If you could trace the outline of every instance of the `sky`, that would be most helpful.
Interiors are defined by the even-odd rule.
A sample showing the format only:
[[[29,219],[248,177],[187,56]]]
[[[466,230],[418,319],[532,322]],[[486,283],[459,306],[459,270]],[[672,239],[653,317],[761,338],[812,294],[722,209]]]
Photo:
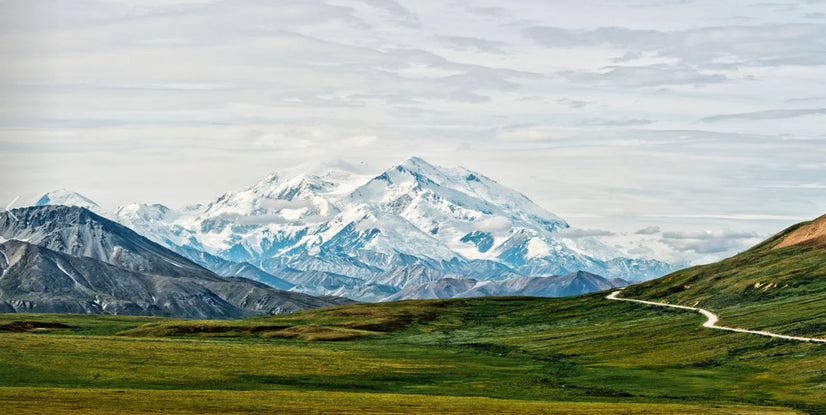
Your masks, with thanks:
[[[211,200],[226,192],[244,189],[270,173],[295,167],[345,161],[379,172],[414,155],[441,166],[464,166],[520,191],[589,234],[600,236],[637,254],[671,261],[710,262],[737,252],[794,223],[826,214],[826,0],[566,0],[474,1],[390,0],[328,1],[85,0],[0,0],[0,206],[20,197],[14,206],[26,205],[51,189],[75,190],[109,208],[134,202],[161,203],[174,207]]]

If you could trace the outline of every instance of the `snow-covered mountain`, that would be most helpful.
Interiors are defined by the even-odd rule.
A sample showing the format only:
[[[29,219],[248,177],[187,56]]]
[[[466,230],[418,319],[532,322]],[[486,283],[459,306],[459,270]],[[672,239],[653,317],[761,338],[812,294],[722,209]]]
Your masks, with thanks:
[[[82,207],[99,214],[105,212],[98,204],[86,197],[78,193],[63,189],[57,189],[49,192],[43,195],[35,204],[35,206],[58,205]]]
[[[100,313],[168,316],[182,318],[235,318],[291,312],[312,308],[352,303],[344,298],[320,297],[276,289],[269,285],[239,277],[223,277],[113,221],[104,218],[84,208],[47,205],[15,209],[10,212],[0,212],[0,307],[3,312],[45,312]]]
[[[658,277],[672,270],[669,265],[652,259],[630,257],[592,237],[575,237],[567,222],[537,205],[524,195],[476,172],[461,168],[436,167],[419,158],[413,157],[377,175],[367,175],[341,167],[294,175],[271,175],[243,191],[225,194],[210,203],[174,210],[161,205],[136,204],[119,208],[111,217],[141,234],[205,266],[211,266],[193,257],[204,257],[199,252],[234,263],[246,263],[283,280],[282,271],[288,269],[304,272],[318,271],[342,276],[372,284],[399,289],[444,278],[473,278],[480,281],[509,279],[513,277],[559,275],[582,270],[614,278],[642,280]],[[303,288],[317,293],[334,291],[342,295],[364,291],[364,286],[340,278],[341,291],[332,286]],[[84,202],[82,197],[54,199],[69,204]]]

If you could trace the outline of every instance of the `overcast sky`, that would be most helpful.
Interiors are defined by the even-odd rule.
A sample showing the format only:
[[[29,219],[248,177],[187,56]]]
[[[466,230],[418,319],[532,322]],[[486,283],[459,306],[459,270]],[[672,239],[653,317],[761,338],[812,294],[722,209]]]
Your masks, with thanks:
[[[178,208],[252,185],[267,174],[297,164],[347,160],[378,172],[415,154],[437,165],[469,167],[520,191],[574,225],[636,246],[637,253],[703,262],[729,255],[795,222],[826,213],[826,0],[614,0],[427,1],[423,0],[176,1],[0,0],[0,199],[24,205],[55,187],[75,190],[108,207],[134,202],[159,202]]]

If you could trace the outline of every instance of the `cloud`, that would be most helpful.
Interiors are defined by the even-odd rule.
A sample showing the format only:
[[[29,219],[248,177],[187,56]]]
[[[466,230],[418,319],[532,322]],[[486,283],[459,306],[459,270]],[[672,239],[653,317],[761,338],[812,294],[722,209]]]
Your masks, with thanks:
[[[280,224],[289,224],[295,222],[286,219],[278,214],[250,215],[246,215],[223,213],[212,220],[229,222],[238,225],[257,225]]]
[[[826,37],[826,25],[810,24],[773,24],[762,26],[717,26],[675,31],[646,30],[617,27],[602,27],[594,29],[575,30],[549,26],[531,26],[524,30],[537,44],[554,48],[598,47],[615,49],[622,53],[621,61],[634,59],[647,53],[657,57],[675,59],[684,64],[704,69],[736,68],[742,66],[769,66],[792,65],[818,66],[826,63],[826,58],[820,40]]]
[[[347,146],[354,147],[365,147],[377,141],[378,137],[371,135],[359,135],[361,136],[356,136],[348,138],[343,140],[343,144]]]
[[[599,237],[614,236],[615,233],[607,230],[595,229],[568,228],[559,231],[558,233],[560,237],[575,239],[582,238]]]
[[[786,184],[768,185],[762,186],[763,188],[774,189],[806,189],[817,190],[826,189],[826,184],[810,183],[805,183],[803,184]]]
[[[449,99],[456,102],[471,103],[482,103],[489,102],[492,100],[489,96],[483,95],[478,94],[473,92],[457,90],[449,95]]]
[[[479,52],[497,54],[505,54],[505,49],[510,46],[508,43],[496,41],[492,41],[474,37],[454,36],[438,36],[437,38],[453,49]]]
[[[611,119],[594,118],[579,122],[578,125],[585,126],[600,126],[615,127],[638,126],[646,125],[654,123],[655,121],[644,119],[632,118],[634,119]]]
[[[769,110],[745,113],[725,114],[702,118],[700,121],[705,122],[715,122],[733,120],[765,120],[791,118],[816,115],[826,115],[826,108],[817,108],[815,109],[781,109]]]
[[[644,216],[651,218],[662,218],[685,219],[711,219],[724,220],[747,221],[796,221],[805,220],[805,217],[797,216],[781,215],[759,214],[650,214]]]
[[[648,227],[641,229],[637,230],[634,234],[643,235],[650,235],[657,234],[661,232],[661,230],[659,226],[648,226]]]
[[[490,17],[497,17],[506,16],[507,12],[504,8],[498,7],[490,7],[470,6],[466,6],[465,10],[474,14]]]
[[[542,143],[559,137],[558,133],[541,129],[537,129],[530,125],[522,125],[518,126],[507,126],[500,129],[496,134],[496,140],[503,142]]]
[[[394,17],[394,21],[397,23],[414,28],[418,28],[420,25],[419,18],[409,10],[394,0],[361,0],[362,2],[371,6],[372,7],[385,11]]]
[[[706,73],[686,64],[653,64],[641,66],[610,66],[599,72],[579,71],[562,71],[557,74],[570,81],[583,84],[596,84],[629,87],[654,87],[670,85],[698,85],[720,83],[730,80],[726,75],[719,73]]]
[[[694,252],[698,254],[712,254],[742,249],[752,245],[755,240],[759,240],[760,236],[754,233],[726,231],[714,232],[706,231],[708,232],[663,232],[661,240],[662,242],[675,250],[683,252]]]
[[[641,245],[635,247],[628,250],[627,252],[632,255],[639,257],[653,257],[656,253],[652,248]]]
[[[793,98],[785,100],[785,102],[791,103],[796,102],[803,102],[822,101],[826,101],[826,97],[822,96],[817,96],[815,97],[811,97]]]
[[[714,232],[710,231],[705,231],[703,232],[663,232],[663,238],[666,239],[682,240],[689,239],[701,239],[705,240],[720,239],[737,239],[752,238],[758,236],[752,233],[748,233],[727,231]]]
[[[315,206],[312,200],[299,198],[295,198],[291,200],[271,199],[265,199],[260,202],[261,207],[271,210],[279,211],[285,209],[296,209],[313,208]]]
[[[604,27],[593,30],[572,30],[555,27],[543,26],[533,26],[525,29],[528,35],[535,41],[543,46],[554,47],[599,46],[612,46],[637,50],[653,50],[660,49],[667,44],[669,39],[672,35],[666,32],[650,30],[634,30],[616,27]]]
[[[571,108],[582,108],[590,104],[591,104],[591,102],[582,100],[578,100],[566,98],[559,98],[561,99],[557,99],[557,102],[561,104],[565,105]]]
[[[505,232],[511,229],[513,225],[511,221],[505,218],[501,217],[493,217],[484,219],[475,223],[475,229],[483,232],[498,233]]]

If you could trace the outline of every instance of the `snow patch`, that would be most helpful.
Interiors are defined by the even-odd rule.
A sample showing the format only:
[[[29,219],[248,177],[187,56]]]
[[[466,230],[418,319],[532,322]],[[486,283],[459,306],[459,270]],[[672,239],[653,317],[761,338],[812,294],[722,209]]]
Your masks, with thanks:
[[[4,251],[2,250],[0,250],[0,255],[1,253],[3,257],[6,265],[10,265],[10,263]],[[0,276],[4,275],[8,268],[4,268],[2,274],[0,274]]]
[[[160,257],[160,258],[169,263],[179,268],[183,268],[183,266],[175,262],[163,257]]]
[[[72,279],[76,286],[80,286],[81,285],[74,276],[65,269],[60,263],[56,261],[55,263],[60,270],[61,271]]]

